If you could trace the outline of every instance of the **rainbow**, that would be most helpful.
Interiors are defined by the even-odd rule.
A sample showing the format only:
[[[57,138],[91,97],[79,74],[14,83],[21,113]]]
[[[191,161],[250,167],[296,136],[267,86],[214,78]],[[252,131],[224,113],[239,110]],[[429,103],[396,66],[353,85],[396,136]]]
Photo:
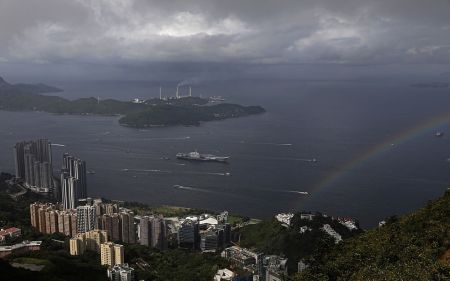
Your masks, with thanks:
[[[398,145],[409,141],[419,136],[437,129],[438,128],[450,124],[450,113],[444,114],[427,119],[415,126],[407,129],[391,137],[380,143],[373,146],[369,149],[338,168],[313,187],[313,191],[317,191],[332,186],[347,175],[352,171],[362,166],[368,162],[379,157],[391,149],[393,145]]]

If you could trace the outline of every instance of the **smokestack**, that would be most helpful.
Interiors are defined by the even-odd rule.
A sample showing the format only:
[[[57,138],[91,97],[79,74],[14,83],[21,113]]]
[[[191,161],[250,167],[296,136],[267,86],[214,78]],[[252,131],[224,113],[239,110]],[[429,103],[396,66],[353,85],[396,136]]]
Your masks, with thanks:
[[[192,97],[192,90],[190,85],[189,90],[189,96]]]
[[[176,93],[176,97],[178,100],[179,96],[179,88],[177,85]]]
[[[160,100],[162,100],[162,86],[161,88],[160,86],[159,91]]]

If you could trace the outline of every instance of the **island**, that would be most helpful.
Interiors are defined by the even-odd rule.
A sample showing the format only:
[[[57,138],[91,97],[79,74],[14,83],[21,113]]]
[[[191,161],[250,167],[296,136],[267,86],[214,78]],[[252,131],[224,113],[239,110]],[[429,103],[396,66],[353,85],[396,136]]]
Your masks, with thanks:
[[[444,82],[432,82],[426,83],[428,82],[422,82],[424,83],[419,83],[411,84],[411,87],[422,88],[448,88],[450,85],[450,83]]]
[[[70,100],[57,96],[43,95],[47,93],[55,93],[63,90],[42,84],[12,84],[8,83],[0,77],[0,110],[17,111],[39,111],[58,114],[99,115],[120,116],[119,123],[124,126],[140,128],[147,127],[156,127],[180,125],[199,125],[201,122],[241,117],[257,114],[264,113],[265,109],[259,106],[244,106],[236,104],[226,103],[211,104],[208,99],[197,97],[188,97],[161,99],[153,98],[148,100],[122,101],[112,99],[82,98],[74,100]]]

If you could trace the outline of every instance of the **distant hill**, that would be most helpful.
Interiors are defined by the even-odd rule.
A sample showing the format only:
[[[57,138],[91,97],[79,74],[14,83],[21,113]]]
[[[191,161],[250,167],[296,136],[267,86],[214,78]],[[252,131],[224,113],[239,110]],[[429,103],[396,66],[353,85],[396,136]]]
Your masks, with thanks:
[[[450,83],[444,82],[430,82],[428,83],[419,83],[411,84],[411,87],[422,88],[446,88],[450,87]]]
[[[59,114],[77,114],[88,115],[92,114],[101,115],[124,115],[119,121],[122,125],[133,127],[169,126],[174,125],[197,125],[202,121],[220,120],[230,118],[241,117],[265,112],[264,108],[257,106],[249,106],[247,107],[235,104],[222,104],[208,105],[208,99],[196,97],[185,97],[178,99],[171,99],[165,100],[155,99],[151,99],[145,102],[139,103],[109,99],[103,100],[98,100],[95,98],[83,98],[71,101],[57,96],[42,95],[42,93],[50,93],[59,92],[63,90],[42,84],[10,84],[0,77],[0,110],[19,111],[40,111]]]
[[[24,84],[20,83],[22,84],[14,84],[14,87],[22,91],[31,93],[35,94],[52,93],[62,92],[64,90],[55,87],[40,83],[36,84]]]
[[[358,281],[376,280],[393,281],[403,280],[407,281],[444,280],[450,280],[450,190],[443,197],[430,203],[425,207],[409,215],[400,218],[392,217],[388,220],[386,225],[346,240],[324,253],[323,251],[309,258],[309,267],[294,279],[298,281],[321,280],[345,281],[349,280]]]
[[[62,90],[58,88],[46,85],[41,83],[37,84],[26,84],[22,83],[16,84],[11,84],[7,82],[1,77],[0,78],[0,94],[8,92],[11,93],[22,93],[35,94],[52,93],[61,92]]]

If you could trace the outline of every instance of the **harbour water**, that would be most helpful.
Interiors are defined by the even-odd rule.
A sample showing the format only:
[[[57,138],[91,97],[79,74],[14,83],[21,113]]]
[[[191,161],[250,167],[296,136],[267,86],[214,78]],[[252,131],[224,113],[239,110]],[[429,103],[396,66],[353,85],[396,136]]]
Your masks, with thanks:
[[[88,175],[88,193],[93,196],[150,203],[223,210],[260,218],[267,218],[279,212],[308,210],[358,218],[364,227],[371,227],[386,216],[408,212],[443,194],[450,182],[450,125],[450,93],[448,89],[413,88],[406,83],[379,83],[308,81],[249,81],[232,83],[218,82],[193,85],[193,95],[222,96],[229,102],[251,105],[263,105],[268,113],[249,117],[204,123],[200,126],[136,129],[118,126],[117,117],[56,115],[36,112],[0,112],[0,170],[13,172],[14,163],[12,148],[17,141],[44,137],[59,145],[53,147],[54,167],[59,168],[63,152],[69,152],[87,161],[88,169],[96,172]],[[99,83],[55,85],[65,89],[60,95],[71,99],[90,96],[126,100],[159,96],[159,85],[152,83]],[[175,153],[195,151],[230,157],[229,163],[202,163],[176,160]],[[436,130],[444,132],[444,137],[435,137]],[[164,85],[164,93],[169,95],[169,85]],[[170,85],[172,95],[176,85]]]

